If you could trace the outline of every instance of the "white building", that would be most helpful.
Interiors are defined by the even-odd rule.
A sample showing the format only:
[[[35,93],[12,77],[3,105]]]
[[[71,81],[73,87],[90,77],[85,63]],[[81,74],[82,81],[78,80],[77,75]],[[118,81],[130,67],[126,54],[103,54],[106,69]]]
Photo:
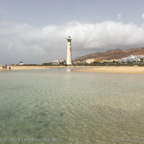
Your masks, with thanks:
[[[85,63],[90,64],[94,62],[96,60],[94,59],[87,59],[86,58]]]
[[[52,64],[57,65],[58,65],[63,62],[65,61],[63,60],[53,60]]]
[[[17,64],[23,66],[25,64],[21,61]]]
[[[122,63],[123,62],[140,62],[142,58],[143,60],[144,58],[144,56],[142,55],[134,55],[136,56],[131,55],[131,56],[126,57],[118,60],[118,62]]]

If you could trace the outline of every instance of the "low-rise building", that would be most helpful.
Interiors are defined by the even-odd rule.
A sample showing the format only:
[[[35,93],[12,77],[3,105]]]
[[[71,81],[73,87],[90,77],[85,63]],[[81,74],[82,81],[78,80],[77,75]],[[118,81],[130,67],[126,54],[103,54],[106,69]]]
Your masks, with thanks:
[[[121,59],[118,60],[119,63],[123,63],[122,62],[124,63],[131,62],[143,62],[144,60],[144,55],[134,55],[136,56],[130,55],[132,56],[125,57]]]
[[[23,66],[24,64],[21,60],[17,65]]]
[[[87,59],[86,58],[85,63],[90,64],[94,62],[95,61],[94,57],[93,59]]]
[[[58,65],[65,62],[64,60],[53,60],[52,64],[54,65]]]

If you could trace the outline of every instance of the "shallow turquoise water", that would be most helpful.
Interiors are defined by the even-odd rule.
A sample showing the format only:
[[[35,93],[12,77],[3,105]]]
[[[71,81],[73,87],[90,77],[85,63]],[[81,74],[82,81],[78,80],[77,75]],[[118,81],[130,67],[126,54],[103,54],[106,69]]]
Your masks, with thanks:
[[[118,144],[125,143],[123,144],[140,143],[144,143],[144,74],[112,74],[98,73],[66,72],[66,69],[52,69],[48,70],[41,70],[19,71],[1,71],[0,74],[0,144],[9,143],[9,142],[18,144],[23,140],[29,140],[30,143],[37,143],[42,144],[46,143],[67,144]],[[10,138],[15,138],[15,140],[10,140]],[[29,138],[35,138],[33,141]],[[47,141],[43,141],[45,137]]]

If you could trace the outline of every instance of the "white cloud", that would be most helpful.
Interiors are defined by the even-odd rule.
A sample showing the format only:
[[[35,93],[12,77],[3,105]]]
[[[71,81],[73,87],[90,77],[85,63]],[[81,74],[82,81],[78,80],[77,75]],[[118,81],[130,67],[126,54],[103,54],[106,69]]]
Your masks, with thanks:
[[[128,48],[135,47],[144,46],[144,26],[138,26],[134,24],[124,24],[120,22],[108,21],[103,22],[94,24],[84,24],[77,22],[71,22],[61,26],[51,25],[43,27],[36,27],[26,24],[10,23],[4,22],[0,22],[0,63],[15,63],[21,60],[27,63],[41,63],[49,60],[60,59],[65,59],[66,55],[66,37],[70,35],[72,38],[73,57],[81,56],[85,52],[90,53],[100,51],[119,48]]]

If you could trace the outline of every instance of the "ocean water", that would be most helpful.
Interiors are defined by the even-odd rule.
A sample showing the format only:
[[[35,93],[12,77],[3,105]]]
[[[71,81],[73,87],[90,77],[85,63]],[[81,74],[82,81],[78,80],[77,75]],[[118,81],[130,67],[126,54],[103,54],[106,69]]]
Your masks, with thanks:
[[[15,143],[13,144],[26,143],[34,143],[43,144],[47,143],[62,144],[129,144],[135,143],[138,144],[144,144],[144,74],[115,74],[78,72],[70,71],[70,69],[50,69],[46,70],[4,71],[0,71],[0,144]]]

